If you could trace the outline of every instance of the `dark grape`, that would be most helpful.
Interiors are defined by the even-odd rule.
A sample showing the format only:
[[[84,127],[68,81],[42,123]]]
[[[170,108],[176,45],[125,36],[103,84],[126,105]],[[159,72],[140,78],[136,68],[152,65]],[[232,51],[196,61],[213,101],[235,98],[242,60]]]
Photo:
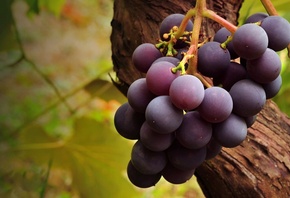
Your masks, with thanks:
[[[218,123],[213,126],[213,136],[216,141],[224,147],[230,148],[235,147],[242,143],[245,139],[247,134],[247,126],[245,120],[241,117],[234,114],[231,114],[226,120],[220,123]]]
[[[153,93],[151,93],[147,87],[146,80],[145,78],[142,78],[135,80],[130,86],[127,93],[128,102],[133,109],[138,112],[145,113],[146,108],[149,103],[155,96]]]
[[[232,39],[234,49],[237,54],[242,58],[249,60],[251,59],[255,59],[259,57],[266,51],[268,44],[268,38],[266,33],[264,29],[259,26],[255,24],[250,23],[241,26],[237,29],[233,36],[233,41]]]
[[[140,133],[140,140],[144,146],[150,150],[155,151],[163,151],[167,149],[171,145],[174,140],[174,133],[167,134],[163,134],[157,133],[151,129],[147,122],[144,122],[144,123],[141,128]]]
[[[183,146],[177,141],[175,141],[167,150],[167,154],[169,162],[175,167],[181,170],[191,170],[197,168],[205,160],[206,152],[206,147],[203,147],[199,149],[190,149],[186,148]]]
[[[166,61],[171,63],[175,66],[177,66],[179,64],[180,60],[174,57],[166,56],[162,57],[161,57],[155,60],[152,64],[163,61]]]
[[[160,25],[160,31],[159,29],[160,38],[163,40],[168,40],[168,39],[163,37],[164,34],[169,33],[171,29],[175,26],[179,27],[182,21],[185,16],[185,15],[176,13],[178,14],[173,14],[169,15],[164,19]],[[181,40],[178,40],[174,47],[177,48],[182,48],[187,45],[186,44],[186,43]],[[185,31],[192,31],[193,27],[193,22],[190,20],[189,20],[185,28]]]
[[[244,80],[239,81],[233,85],[229,92],[233,100],[233,112],[238,115],[243,117],[247,117],[255,115],[262,109],[266,101],[266,95],[264,90],[262,86],[248,79],[244,79]]]
[[[169,89],[171,84],[173,80],[179,76],[179,72],[175,73],[177,74],[172,73],[171,69],[176,66],[171,63],[166,61],[161,61],[156,63],[155,63],[151,66],[146,75],[146,81],[148,89],[153,93],[157,95],[169,95]]]
[[[134,50],[134,51],[132,55],[132,60],[135,67],[140,71],[144,73],[146,73],[150,67],[153,62],[157,59],[161,57],[162,57],[162,54],[153,44],[149,43],[144,43],[140,45]]]
[[[145,120],[145,115],[137,112],[133,110],[133,108],[127,103],[125,103],[119,107],[115,113],[114,118],[114,124],[117,131],[120,135],[128,139],[139,139],[140,135],[140,129],[142,125]]]
[[[145,114],[146,120],[146,121],[151,128],[155,131],[159,133],[164,134],[170,133],[174,131],[181,125],[183,117],[183,110],[179,109],[172,104],[169,96],[159,96],[155,98],[148,104]]]
[[[223,49],[218,42],[208,42],[198,49],[198,70],[204,75],[210,77],[217,77],[221,75],[225,72],[228,67],[230,63],[230,55],[228,50],[227,49]]]
[[[140,140],[138,140],[134,145],[132,149],[131,155],[131,159],[132,163],[136,169],[140,172],[144,174],[156,174],[160,172],[165,166],[167,162],[167,160],[165,152],[155,152],[148,149],[142,144]]]
[[[256,13],[250,16],[246,19],[245,23],[255,23],[261,21],[267,17],[270,16],[266,13],[258,12],[260,13]]]
[[[264,88],[266,95],[266,99],[268,99],[272,98],[277,95],[282,85],[282,78],[280,74],[275,80],[266,84],[263,84],[262,87]]]
[[[205,90],[205,95],[203,100],[199,107],[197,109],[199,112],[201,117],[207,121],[212,123],[216,123],[220,122],[224,120],[231,114],[233,107],[233,103],[232,99],[230,95],[225,89],[218,87],[210,87]]]
[[[225,42],[227,39],[231,34],[230,30],[229,32],[224,26],[223,28],[219,29],[216,33],[213,39],[213,41],[215,41],[221,43]],[[228,46],[226,46],[230,54],[231,58],[231,59],[235,59],[239,57],[234,50],[232,41],[231,41],[226,45]]]
[[[248,74],[250,78],[259,83],[268,83],[274,80],[279,76],[281,69],[281,63],[280,58],[276,52],[271,49],[268,48],[259,58],[251,60],[248,60],[246,65]]]
[[[169,163],[167,163],[166,167],[163,169],[161,173],[165,180],[173,184],[180,184],[184,183],[190,179],[193,175],[195,171],[195,169],[183,170],[178,169],[173,166]]]
[[[185,54],[188,50],[188,48],[180,48],[182,49],[177,49],[177,53],[178,52],[176,56],[177,59],[182,60],[184,56],[184,52]]]
[[[169,95],[172,103],[177,107],[184,110],[189,110],[194,109],[200,105],[204,97],[204,87],[200,80],[196,77],[192,75],[182,75],[173,80],[170,87],[169,91]]]
[[[138,171],[133,165],[131,161],[130,160],[127,166],[127,175],[132,184],[140,188],[148,188],[154,186],[159,181],[161,177],[161,173],[154,174],[152,175],[144,174]]]
[[[290,42],[290,33],[289,35],[290,29],[290,25],[288,21],[282,17],[278,16],[268,16],[262,21],[261,26],[266,32],[268,36],[269,42],[269,43],[268,47],[276,51],[278,51],[282,50],[286,48]]]
[[[246,117],[245,120],[246,124],[248,128],[252,126],[256,120],[257,115],[253,115],[255,116]]]
[[[210,141],[212,134],[212,125],[201,118],[198,112],[196,111],[192,111],[185,114],[181,126],[177,129],[176,134],[176,136],[179,142],[185,147],[191,149],[198,149],[203,147]]]
[[[218,155],[220,152],[222,148],[222,146],[213,138],[211,138],[211,139],[207,145],[206,146],[206,150],[207,150],[206,154],[206,158],[205,158],[206,160],[211,159]]]

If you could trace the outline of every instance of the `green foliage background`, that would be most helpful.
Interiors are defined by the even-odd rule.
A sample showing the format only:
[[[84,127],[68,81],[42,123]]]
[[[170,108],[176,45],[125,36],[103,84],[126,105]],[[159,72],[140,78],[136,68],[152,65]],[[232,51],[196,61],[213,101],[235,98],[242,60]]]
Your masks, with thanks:
[[[115,78],[112,66],[109,36],[111,30],[110,23],[113,11],[113,2],[98,0],[1,0],[0,5],[0,127],[0,197],[56,197],[60,198],[75,197],[194,197],[203,197],[194,178],[185,184],[178,186],[173,186],[162,180],[155,188],[141,190],[132,186],[126,177],[125,171],[133,142],[124,140],[115,131],[112,119],[115,111],[119,105],[127,100],[112,84],[110,77]],[[279,94],[274,99],[283,111],[290,116],[289,62],[286,56],[286,50],[279,53],[283,62],[283,86]],[[240,23],[250,14],[264,10],[259,1],[245,0],[240,15]],[[288,11],[289,0],[273,0],[281,15],[290,20],[290,15]]]

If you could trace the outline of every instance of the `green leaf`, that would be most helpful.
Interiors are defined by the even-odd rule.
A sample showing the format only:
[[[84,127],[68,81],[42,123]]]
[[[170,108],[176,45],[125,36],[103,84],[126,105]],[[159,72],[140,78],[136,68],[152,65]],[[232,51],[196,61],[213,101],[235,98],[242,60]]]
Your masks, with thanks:
[[[46,8],[47,10],[51,12],[57,16],[59,16],[59,14],[60,14],[63,7],[66,2],[66,0],[39,0],[39,6],[42,7]]]
[[[39,14],[40,10],[39,8],[39,4],[38,0],[25,0],[29,7],[28,14],[32,13],[37,14]]]

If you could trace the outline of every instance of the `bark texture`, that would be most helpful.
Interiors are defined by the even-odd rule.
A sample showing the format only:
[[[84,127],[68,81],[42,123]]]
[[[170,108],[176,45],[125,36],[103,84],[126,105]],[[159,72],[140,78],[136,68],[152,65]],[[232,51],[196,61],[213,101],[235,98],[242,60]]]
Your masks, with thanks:
[[[290,197],[290,121],[288,117],[282,113],[272,101],[268,101],[261,113],[258,115],[256,123],[248,130],[247,140],[241,145],[233,149],[223,149],[221,153],[215,158],[206,162],[196,170],[196,175],[199,183],[206,197],[221,197],[225,198],[230,197],[267,197],[272,198],[277,197],[281,198]],[[111,24],[112,28],[111,43],[112,41],[112,58],[115,72],[117,73],[118,79],[114,81],[116,86],[126,95],[128,87],[133,81],[145,75],[136,70],[132,64],[131,57],[134,50],[139,44],[146,42],[156,43],[156,39],[158,39],[158,27],[162,20],[168,15],[172,13],[185,13],[195,5],[195,1],[181,0],[156,1],[152,0],[143,1],[137,0],[115,0],[114,7],[114,16]],[[212,9],[232,23],[236,24],[239,9],[243,0],[212,0],[208,2],[208,8]],[[204,20],[200,38],[212,37],[220,27],[217,23],[209,20]]]

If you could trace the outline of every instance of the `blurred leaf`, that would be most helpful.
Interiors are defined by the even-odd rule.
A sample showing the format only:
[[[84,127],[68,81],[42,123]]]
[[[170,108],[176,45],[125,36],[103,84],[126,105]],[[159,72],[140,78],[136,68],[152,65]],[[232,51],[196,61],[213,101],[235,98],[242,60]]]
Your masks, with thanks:
[[[42,7],[46,8],[47,10],[51,12],[57,16],[59,16],[62,10],[62,9],[66,2],[66,0],[39,0],[39,6]]]
[[[96,97],[96,96],[107,101],[112,100],[116,100],[120,102],[120,103],[124,103],[126,101],[126,97],[110,82],[105,80],[99,79],[95,79],[93,80],[85,86],[84,85],[84,90],[88,92],[92,97]]]
[[[39,9],[39,3],[38,5],[39,1],[37,0],[25,0],[29,7],[28,13],[31,14],[29,13],[39,14],[40,10]]]

